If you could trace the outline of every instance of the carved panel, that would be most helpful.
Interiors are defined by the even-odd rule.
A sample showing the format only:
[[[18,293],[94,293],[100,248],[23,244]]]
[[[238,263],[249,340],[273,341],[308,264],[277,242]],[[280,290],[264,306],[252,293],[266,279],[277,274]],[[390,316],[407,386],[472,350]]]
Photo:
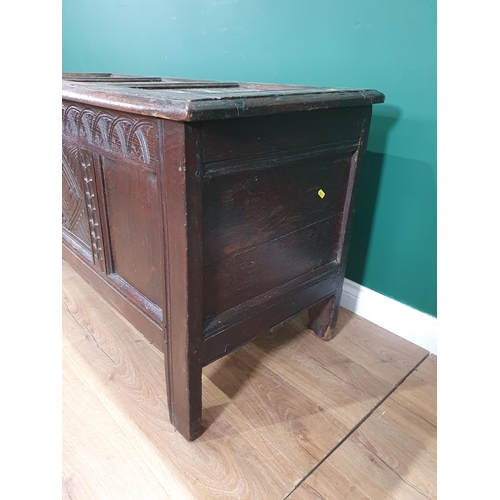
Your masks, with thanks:
[[[90,234],[87,217],[86,204],[83,189],[83,176],[81,170],[78,148],[73,145],[67,144],[63,141],[62,150],[62,225],[72,236],[76,238],[81,245],[90,253],[91,249],[91,243]]]
[[[114,158],[123,158],[137,162],[149,170],[155,172],[158,161],[157,144],[157,131],[156,122],[151,119],[110,111],[63,101],[62,106],[62,131],[65,136],[83,146],[87,145],[102,154]]]
[[[76,146],[62,141],[62,224],[66,232],[66,238],[70,232],[71,240],[76,243],[84,257],[92,261],[101,271],[105,270],[104,258],[102,244],[102,235],[99,218],[98,204],[95,186],[93,158],[92,154]]]
[[[83,150],[79,150],[79,157],[81,169],[82,169],[88,222],[90,233],[90,237],[92,249],[92,254],[94,263],[101,271],[105,270],[103,250],[102,249],[102,234],[99,219],[99,215],[96,195],[93,163],[91,154]]]

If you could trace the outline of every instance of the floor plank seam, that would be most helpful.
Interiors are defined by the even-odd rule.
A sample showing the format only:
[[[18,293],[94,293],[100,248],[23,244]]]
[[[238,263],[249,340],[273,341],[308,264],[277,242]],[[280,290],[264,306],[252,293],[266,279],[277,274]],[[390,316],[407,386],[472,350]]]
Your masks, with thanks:
[[[84,331],[87,331],[94,341],[99,350],[105,354],[115,365],[117,364],[115,360],[100,346],[97,340],[94,335],[90,330],[88,327],[82,325],[71,311],[69,308],[68,304],[63,300],[64,305],[65,304],[68,311],[73,318],[80,326]]]
[[[416,486],[407,480],[403,477],[395,470],[384,460],[378,455],[371,450],[360,440],[358,441],[368,452],[376,457],[391,471],[395,474],[405,483],[409,486],[411,487],[430,500],[433,500],[429,497],[422,491]]]
[[[72,317],[75,321],[83,330],[87,330],[88,332],[88,328],[83,326],[80,322],[72,312],[69,307],[66,301],[63,299],[62,301],[66,307],[67,310]]]
[[[162,389],[164,352],[149,342],[86,283],[73,290],[68,284],[80,285],[67,268],[68,277],[63,284],[63,368],[69,372],[63,379],[63,390],[67,396],[66,461],[63,471],[63,496],[69,499],[89,496],[123,498],[136,497],[199,499],[259,498],[291,500],[297,498],[329,499],[337,496],[350,499],[378,500],[400,495],[428,500],[434,496],[436,408],[435,382],[436,356],[412,344],[402,343],[350,313],[345,313],[340,322],[350,320],[349,338],[340,338],[338,350],[307,349],[306,342],[310,339],[302,320],[276,338],[266,335],[259,341],[211,367],[203,367],[203,410],[211,409],[205,414],[203,431],[209,431],[197,443],[186,444],[169,426]],[[188,473],[191,465],[198,470],[194,477]],[[111,365],[95,349],[106,355]]]
[[[306,481],[308,477],[326,461],[343,443],[349,439],[354,432],[391,396],[408,378],[411,374],[415,372],[419,367],[429,356],[431,352],[427,352],[427,354],[394,386],[392,390],[377,403],[351,430],[333,449],[307,473],[283,499],[284,500],[288,499],[292,494],[296,490]]]

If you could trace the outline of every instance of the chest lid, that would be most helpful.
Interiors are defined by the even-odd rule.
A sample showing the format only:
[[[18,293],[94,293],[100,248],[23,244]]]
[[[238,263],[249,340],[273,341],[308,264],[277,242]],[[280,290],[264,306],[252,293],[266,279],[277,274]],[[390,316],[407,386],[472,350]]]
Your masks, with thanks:
[[[63,73],[63,98],[88,104],[180,121],[195,121],[232,118],[337,107],[368,105],[384,102],[385,96],[376,90],[364,89],[347,89],[305,86],[200,80],[176,78],[150,77],[104,73]]]

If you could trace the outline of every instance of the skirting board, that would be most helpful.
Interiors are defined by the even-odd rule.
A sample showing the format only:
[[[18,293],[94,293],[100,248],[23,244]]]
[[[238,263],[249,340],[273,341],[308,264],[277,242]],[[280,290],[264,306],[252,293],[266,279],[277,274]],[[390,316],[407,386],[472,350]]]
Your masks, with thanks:
[[[341,306],[385,329],[429,351],[433,354],[437,354],[437,318],[423,313],[345,278],[343,286],[343,291],[341,299]]]

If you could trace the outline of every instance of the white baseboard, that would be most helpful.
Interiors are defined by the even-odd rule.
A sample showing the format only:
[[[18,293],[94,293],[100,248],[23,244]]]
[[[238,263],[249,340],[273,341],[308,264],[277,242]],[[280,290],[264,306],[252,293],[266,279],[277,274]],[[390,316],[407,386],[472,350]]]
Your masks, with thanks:
[[[428,350],[433,354],[437,354],[437,318],[421,312],[345,278],[341,300],[341,306],[393,333],[419,346]]]

